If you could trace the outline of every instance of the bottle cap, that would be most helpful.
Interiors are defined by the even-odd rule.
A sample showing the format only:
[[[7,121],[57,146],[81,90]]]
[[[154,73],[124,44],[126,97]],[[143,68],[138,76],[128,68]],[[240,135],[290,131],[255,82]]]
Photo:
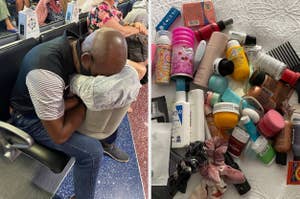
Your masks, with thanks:
[[[228,41],[227,45],[227,49],[229,49],[231,47],[236,46],[240,46],[240,44],[238,40],[232,40]]]
[[[284,69],[282,74],[281,79],[282,80],[285,82],[289,83],[291,86],[295,86],[297,82],[298,78],[299,80],[299,75],[295,72],[286,68],[287,69]]]
[[[252,75],[249,80],[249,83],[253,86],[261,86],[263,83],[265,79],[266,75],[266,73],[262,71],[255,71]]]
[[[185,90],[186,86],[185,80],[186,79],[182,78],[177,77],[176,80],[176,91],[185,91],[186,89]]]
[[[219,75],[213,75],[209,78],[208,87],[209,89],[213,91],[218,93],[223,94],[224,92],[228,86],[228,79]]]
[[[220,103],[216,103],[213,108],[213,114],[221,112],[229,112],[234,113],[239,115],[239,106],[237,104],[229,102],[218,102]]]
[[[242,111],[242,115],[244,116],[248,116],[248,118],[252,120],[256,125],[257,121],[258,123],[260,119],[260,116],[258,112],[251,108],[244,108]],[[243,118],[242,116],[241,120]],[[247,123],[246,121],[245,123]]]
[[[214,62],[213,64],[214,72],[222,76],[224,76],[232,74],[234,70],[234,63],[231,61],[225,58],[217,58]]]
[[[157,32],[156,43],[157,44],[165,44],[169,45],[171,44],[170,33],[170,32],[165,30],[161,30]]]
[[[244,44],[247,45],[256,45],[256,37],[248,35],[247,34]]]
[[[219,27],[221,31],[225,29],[226,27],[227,26],[233,24],[233,19],[231,18],[226,20],[222,20],[218,22],[217,23],[217,24]]]
[[[251,121],[248,115],[244,116],[242,116],[240,120],[243,125],[246,124]]]
[[[276,152],[276,163],[282,165],[286,165],[287,161],[287,153],[284,153]]]

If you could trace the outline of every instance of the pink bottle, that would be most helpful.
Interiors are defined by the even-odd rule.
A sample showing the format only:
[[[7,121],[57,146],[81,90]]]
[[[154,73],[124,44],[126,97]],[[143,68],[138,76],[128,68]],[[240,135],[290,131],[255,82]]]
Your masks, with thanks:
[[[284,119],[278,112],[273,109],[271,109],[264,115],[257,125],[259,132],[267,138],[273,137],[276,135],[284,128],[285,124]]]
[[[192,79],[193,77],[193,63],[194,49],[193,51],[194,43],[194,35],[192,30],[186,27],[177,27],[179,28],[175,28],[172,32],[172,51],[171,72],[171,77],[183,76]]]

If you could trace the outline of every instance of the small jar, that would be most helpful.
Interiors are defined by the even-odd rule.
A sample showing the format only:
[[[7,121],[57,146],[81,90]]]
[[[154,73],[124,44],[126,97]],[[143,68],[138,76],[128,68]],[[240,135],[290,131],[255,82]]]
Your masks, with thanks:
[[[171,77],[173,78],[178,76],[182,76],[187,78],[192,80],[194,71],[193,65],[194,49],[193,51],[194,45],[194,37],[193,32],[191,29],[184,27],[179,27],[175,29],[174,29],[172,33],[172,51],[171,72]]]
[[[255,142],[253,142],[251,147],[257,154],[257,156],[264,164],[271,165],[275,158],[275,152],[272,146],[269,144],[267,139],[262,136],[259,136]]]
[[[235,127],[229,139],[228,144],[228,151],[231,155],[235,157],[239,157],[241,154],[249,139],[249,134],[244,131],[244,130],[237,126],[238,127]]]
[[[214,121],[217,127],[221,129],[230,129],[234,128],[237,124],[239,120],[239,107],[237,104],[228,102],[219,102],[221,103],[216,103],[213,108]]]
[[[266,137],[268,138],[272,137],[276,135],[283,129],[285,125],[284,118],[276,111],[272,109],[273,110],[269,110],[262,118],[259,122],[257,126],[260,133]]]
[[[213,91],[221,94],[222,95],[228,86],[228,82],[227,78],[223,77],[219,75],[212,75],[209,80],[208,87],[209,89]]]

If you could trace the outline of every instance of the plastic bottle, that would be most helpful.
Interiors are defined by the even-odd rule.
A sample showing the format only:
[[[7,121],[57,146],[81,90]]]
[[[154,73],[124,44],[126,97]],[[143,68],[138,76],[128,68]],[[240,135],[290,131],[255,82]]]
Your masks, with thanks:
[[[257,156],[264,164],[271,165],[275,158],[275,152],[273,148],[268,142],[268,141],[265,137],[261,136],[260,135],[255,142],[253,142],[251,147],[257,154]]]
[[[229,139],[228,144],[228,152],[235,157],[239,157],[241,154],[248,141],[250,136],[244,130],[237,126],[236,126],[233,131]]]
[[[194,74],[193,62],[194,54],[194,36],[192,30],[188,28],[184,27],[176,27],[172,32],[172,48],[171,69],[171,77],[175,79],[175,78],[179,76],[183,76],[187,78],[192,79]]]
[[[251,76],[249,80],[249,83],[253,86],[259,86],[265,90],[268,94],[275,101],[277,110],[278,109],[280,109],[283,101],[287,99],[288,101],[292,95],[294,91],[292,87],[285,83],[281,81],[277,81],[263,71],[255,71]]]
[[[231,17],[230,19],[218,21],[217,23],[212,23],[203,27],[198,30],[194,31],[195,36],[198,41],[205,40],[209,40],[214,31],[220,31],[224,30],[227,26],[233,23],[233,19]]]
[[[226,57],[228,60],[232,60],[234,64],[234,71],[232,75],[232,78],[238,81],[242,81],[247,79],[249,77],[250,71],[247,58],[243,48],[237,40],[230,40],[227,45]]]
[[[245,128],[245,129],[248,133],[249,134],[252,141],[255,142],[258,137],[259,137],[259,133],[257,131],[256,127],[252,121],[249,117],[250,116],[242,116],[240,120],[243,125]]]
[[[185,79],[181,78],[177,78],[176,81],[176,102],[174,105],[172,117],[173,117],[172,124],[172,148],[181,148],[189,145],[190,143],[190,104],[186,100],[185,83]]]
[[[155,66],[155,82],[158,83],[162,83],[166,84],[169,83],[170,79],[171,63],[171,47],[170,32],[163,30],[157,32],[156,47]]]
[[[287,151],[288,153],[291,149],[292,143],[292,123],[289,118],[286,118],[285,121],[285,126],[283,130],[276,136],[275,141],[274,148],[276,152],[276,162],[277,164],[286,165],[287,159]]]
[[[204,94],[203,90],[199,89],[193,89],[195,90],[190,90],[188,93],[188,101],[190,104],[191,116],[190,121],[191,119],[191,131],[190,142],[192,143],[197,141],[201,141],[204,142],[205,140],[205,136],[204,119],[205,121],[204,114]]]

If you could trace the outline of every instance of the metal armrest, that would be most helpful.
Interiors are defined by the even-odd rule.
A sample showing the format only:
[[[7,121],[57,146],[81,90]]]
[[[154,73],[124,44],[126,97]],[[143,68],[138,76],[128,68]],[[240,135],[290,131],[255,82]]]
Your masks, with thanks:
[[[3,138],[9,143],[11,148],[19,148],[17,149],[27,148],[31,147],[33,145],[34,141],[32,138],[32,137],[22,130],[8,123],[1,121],[0,122],[0,133]]]
[[[68,162],[70,157],[63,153],[59,151],[51,149],[35,143],[31,136],[22,130],[6,122],[0,121],[0,147],[2,144],[4,151],[4,156],[12,161],[16,159],[21,150],[25,154],[38,161],[50,169],[55,173],[59,173],[63,171]]]

